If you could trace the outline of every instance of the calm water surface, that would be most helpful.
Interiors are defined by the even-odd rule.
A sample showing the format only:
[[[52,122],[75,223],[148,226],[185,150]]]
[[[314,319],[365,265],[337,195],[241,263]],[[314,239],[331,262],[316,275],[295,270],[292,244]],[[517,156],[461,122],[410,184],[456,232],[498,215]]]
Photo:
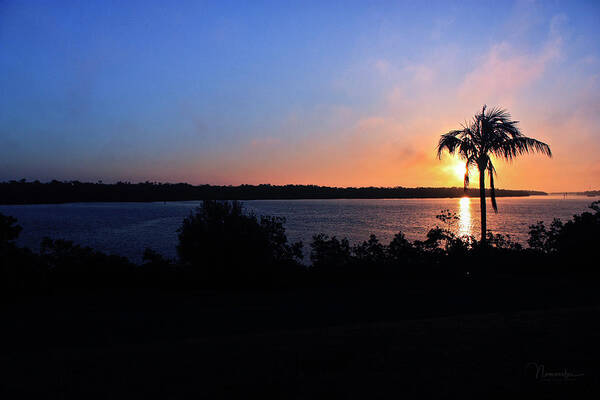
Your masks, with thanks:
[[[24,229],[19,240],[21,244],[37,250],[43,236],[67,239],[102,251],[126,256],[135,261],[140,261],[144,248],[149,247],[171,258],[176,257],[177,230],[182,220],[200,204],[196,201],[159,203],[76,203],[53,205],[32,205],[0,206],[0,212],[17,218]],[[244,202],[247,209],[259,215],[285,216],[288,238],[295,241],[302,240],[307,248],[312,236],[317,233],[346,237],[353,243],[368,239],[370,234],[375,234],[383,243],[388,243],[396,232],[403,231],[409,240],[423,239],[429,229],[441,223],[435,218],[444,208],[456,212],[460,218],[451,229],[460,234],[472,234],[477,236],[480,228],[478,199],[457,198],[453,199],[382,199],[296,200],[257,200]],[[508,234],[525,245],[530,225],[539,221],[551,222],[555,217],[567,220],[574,214],[588,210],[589,205],[595,198],[574,196],[565,198],[561,196],[533,196],[524,198],[498,198],[499,214],[488,213],[488,228],[497,233]]]

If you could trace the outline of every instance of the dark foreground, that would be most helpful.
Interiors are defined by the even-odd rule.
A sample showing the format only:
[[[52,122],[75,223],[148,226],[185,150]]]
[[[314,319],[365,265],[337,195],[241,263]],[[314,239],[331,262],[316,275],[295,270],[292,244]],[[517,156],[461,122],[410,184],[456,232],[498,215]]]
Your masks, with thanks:
[[[402,395],[460,398],[490,394],[503,398],[523,391],[533,397],[577,398],[595,391],[600,376],[598,330],[600,299],[595,280],[577,280],[509,278],[504,280],[428,281],[373,283],[342,287],[290,289],[282,292],[174,293],[151,291],[65,294],[13,299],[2,305],[0,376],[2,398],[224,398],[340,398],[398,398]]]

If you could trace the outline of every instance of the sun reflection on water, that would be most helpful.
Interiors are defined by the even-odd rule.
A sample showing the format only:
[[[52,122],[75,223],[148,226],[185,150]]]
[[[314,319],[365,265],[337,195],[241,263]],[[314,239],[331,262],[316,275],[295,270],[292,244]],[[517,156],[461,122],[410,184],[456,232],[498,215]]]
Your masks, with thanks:
[[[467,235],[471,235],[472,224],[472,220],[470,206],[470,197],[462,197],[459,201],[459,218],[458,235],[461,236]]]

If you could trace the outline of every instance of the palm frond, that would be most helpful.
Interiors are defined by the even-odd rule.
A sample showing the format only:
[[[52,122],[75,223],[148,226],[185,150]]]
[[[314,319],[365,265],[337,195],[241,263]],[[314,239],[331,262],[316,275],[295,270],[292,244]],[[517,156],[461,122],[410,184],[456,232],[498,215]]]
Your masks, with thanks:
[[[466,192],[468,188],[470,182],[469,177],[469,164],[467,160],[466,167],[466,171],[464,177],[464,192]]]
[[[523,136],[521,137],[513,138],[512,141],[515,142],[515,146],[519,149],[520,153],[518,154],[533,153],[540,153],[549,157],[552,157],[552,153],[550,147],[545,143],[535,139]]]
[[[492,163],[491,160],[488,160],[488,165],[487,169],[489,174],[490,182],[490,195],[492,206],[496,214],[498,210],[496,199],[494,180],[495,168]]]
[[[546,143],[524,136],[518,136],[502,141],[489,150],[497,157],[502,158],[508,161],[511,161],[518,156],[530,153],[540,153],[552,158],[551,148]]]
[[[460,138],[456,137],[463,131],[459,130],[454,130],[442,135],[437,146],[437,155],[440,160],[444,150],[446,150],[453,155],[463,142]]]
[[[470,183],[470,166],[472,165],[476,165],[476,159],[475,155],[471,155],[471,156],[467,158],[465,167],[464,184],[464,191],[466,192]]]

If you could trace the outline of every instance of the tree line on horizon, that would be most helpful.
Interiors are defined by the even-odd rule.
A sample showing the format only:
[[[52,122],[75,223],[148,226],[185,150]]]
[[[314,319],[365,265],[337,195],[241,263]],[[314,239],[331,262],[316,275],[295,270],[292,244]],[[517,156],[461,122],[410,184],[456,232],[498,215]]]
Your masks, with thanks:
[[[51,182],[29,181],[23,180],[17,181],[0,182],[0,204],[30,204],[84,202],[146,202],[200,200],[255,200],[278,199],[340,199],[427,198],[452,198],[465,196],[474,197],[479,196],[479,189],[466,189],[458,187],[437,188],[431,187],[419,187],[415,188],[399,187],[332,187],[313,185],[272,185],[268,184],[227,186],[223,185],[193,185],[185,183],[166,183],[148,182],[138,183],[122,182],[112,183],[51,180]],[[497,189],[494,195],[499,196],[513,196],[546,195],[547,193],[539,191]]]

